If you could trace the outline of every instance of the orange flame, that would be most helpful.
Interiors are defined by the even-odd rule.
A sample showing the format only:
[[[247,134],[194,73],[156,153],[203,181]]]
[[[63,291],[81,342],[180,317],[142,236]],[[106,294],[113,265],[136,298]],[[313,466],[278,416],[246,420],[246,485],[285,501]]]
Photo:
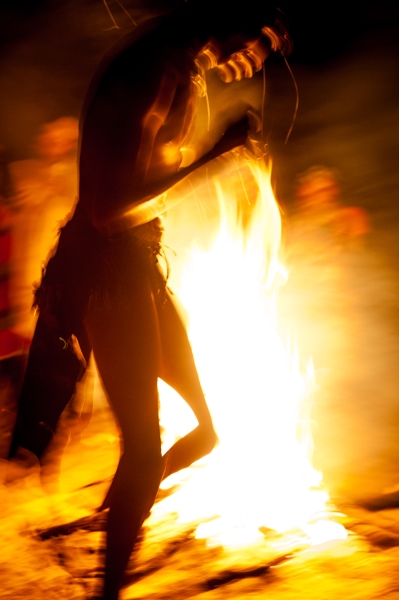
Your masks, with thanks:
[[[180,281],[173,284],[189,315],[189,333],[202,383],[221,443],[211,455],[184,473],[165,480],[163,488],[187,480],[178,491],[156,505],[151,518],[156,520],[169,513],[177,513],[180,522],[202,521],[196,531],[196,538],[207,538],[207,544],[229,547],[254,545],[265,540],[262,531],[290,532],[299,530],[303,544],[317,544],[333,539],[345,539],[347,532],[343,527],[329,518],[328,495],[322,484],[322,475],[313,468],[310,461],[312,445],[309,422],[309,397],[313,387],[313,371],[311,363],[305,373],[300,372],[297,351],[284,344],[279,335],[276,306],[277,289],[286,274],[278,258],[281,234],[281,220],[270,182],[270,169],[261,161],[236,158],[240,178],[244,173],[246,182],[255,181],[257,198],[244,228],[239,214],[235,180],[221,177],[212,184],[219,200],[221,220],[220,228],[210,248],[203,250],[193,244],[186,263],[181,268]],[[160,382],[161,402],[161,421],[165,431],[164,448],[195,426],[195,419],[169,388]]]

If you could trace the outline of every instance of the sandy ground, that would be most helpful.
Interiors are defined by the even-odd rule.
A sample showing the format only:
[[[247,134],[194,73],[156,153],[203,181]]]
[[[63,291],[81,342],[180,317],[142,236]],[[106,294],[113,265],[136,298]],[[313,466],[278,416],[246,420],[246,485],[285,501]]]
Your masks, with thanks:
[[[347,516],[340,518],[349,531],[349,539],[311,548],[291,535],[280,536],[268,534],[260,547],[229,551],[218,548],[207,548],[203,540],[194,540],[193,525],[177,526],[172,515],[154,528],[145,528],[145,537],[127,572],[122,598],[133,599],[202,598],[206,599],[271,597],[285,599],[308,598],[391,599],[399,597],[397,562],[399,558],[399,522],[397,510],[371,513],[359,508],[346,506]],[[114,470],[119,445],[109,412],[105,408],[96,411],[93,420],[80,439],[69,445],[63,459],[59,492],[48,494],[40,486],[38,473],[33,473],[23,481],[1,489],[2,509],[0,519],[2,535],[2,553],[0,569],[1,598],[19,599],[43,597],[65,599],[90,597],[101,581],[101,567],[103,556],[103,521],[79,527],[51,528],[87,515],[98,504],[107,484],[87,485],[110,476]]]

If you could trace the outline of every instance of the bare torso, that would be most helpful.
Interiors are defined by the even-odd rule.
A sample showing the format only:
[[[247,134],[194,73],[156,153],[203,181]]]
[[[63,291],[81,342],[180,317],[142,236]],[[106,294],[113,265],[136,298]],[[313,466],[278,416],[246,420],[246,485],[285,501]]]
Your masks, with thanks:
[[[197,89],[193,81],[195,70],[194,59],[186,48],[160,42],[154,32],[128,47],[117,56],[103,73],[98,85],[87,104],[81,133],[79,201],[88,218],[95,224],[107,223],[121,216],[131,205],[145,198],[141,191],[144,185],[155,183],[178,171],[181,161],[181,148],[191,128],[197,96]]]

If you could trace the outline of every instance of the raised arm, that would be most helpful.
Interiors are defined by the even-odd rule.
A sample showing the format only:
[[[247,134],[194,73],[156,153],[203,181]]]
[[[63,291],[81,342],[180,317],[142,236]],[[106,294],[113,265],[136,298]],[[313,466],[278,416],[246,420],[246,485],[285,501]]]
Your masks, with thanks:
[[[245,117],[231,126],[211,150],[190,165],[166,177],[162,180],[154,182],[152,188],[150,183],[142,188],[147,194],[144,200],[133,202],[130,206],[120,218],[114,220],[113,226],[116,230],[131,227],[145,223],[158,216],[184,199],[183,195],[177,199],[175,194],[164,196],[164,192],[173,192],[173,187],[206,164],[225,153],[244,144],[247,138],[248,132],[248,119],[246,115]]]
[[[230,127],[212,149],[190,165],[180,169],[181,157],[180,150],[190,129],[194,117],[195,89],[192,80],[192,63],[186,54],[182,59],[176,54],[164,57],[160,52],[147,56],[143,62],[138,57],[139,49],[134,48],[134,53],[120,56],[105,73],[89,105],[83,125],[80,158],[80,182],[79,197],[88,217],[96,228],[107,232],[137,225],[149,220],[163,212],[164,208],[159,197],[199,168],[220,155],[245,142],[248,125],[246,118]]]
[[[110,231],[116,231],[145,223],[161,214],[170,207],[164,196],[165,192],[174,192],[173,188],[191,174],[221,155],[245,143],[248,133],[248,117],[246,116],[232,125],[228,129],[211,150],[191,164],[160,179],[144,183],[129,196],[129,201],[118,215],[114,206],[109,218],[96,223],[98,229],[105,228]],[[171,204],[177,203],[175,197]],[[184,200],[183,196],[178,200]]]

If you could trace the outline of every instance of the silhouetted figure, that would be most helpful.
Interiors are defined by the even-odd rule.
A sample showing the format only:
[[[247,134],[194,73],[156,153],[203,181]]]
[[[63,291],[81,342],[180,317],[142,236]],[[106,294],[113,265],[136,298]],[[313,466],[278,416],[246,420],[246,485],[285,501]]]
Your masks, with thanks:
[[[4,181],[12,181],[12,200],[14,208],[12,217],[12,262],[13,266],[11,282],[13,307],[16,314],[16,332],[30,344],[35,326],[35,319],[31,312],[33,283],[37,286],[41,277],[41,268],[50,248],[54,244],[61,224],[75,206],[77,193],[77,173],[76,164],[78,137],[78,119],[71,117],[62,117],[42,125],[33,141],[34,154],[30,158],[13,162],[9,166],[9,178]],[[69,440],[69,435],[66,427],[62,427],[45,456],[41,456],[41,475],[54,487],[57,472],[59,471],[63,449]],[[79,392],[74,394],[69,406],[68,414],[70,418],[63,420],[63,425],[69,424],[70,432],[77,430],[84,400],[86,399],[85,417],[91,413],[90,394],[82,394],[83,386],[79,386]],[[38,407],[36,401],[29,400],[29,407],[36,407],[36,411],[27,419],[27,429],[37,444],[42,437],[38,435],[36,422],[47,422],[46,416],[37,412]],[[18,455],[21,469],[14,469],[10,476],[14,477],[23,474],[27,467],[37,465],[36,459],[20,449]],[[51,405],[58,400],[48,398],[39,387],[35,386],[41,399],[41,405]],[[61,379],[59,392],[52,391],[55,399],[61,394],[65,383]],[[49,363],[48,372],[51,366],[48,359],[44,361],[40,359],[41,363]],[[41,368],[43,379],[47,376],[47,372]],[[59,360],[64,362],[64,355],[59,355]],[[15,422],[16,400],[13,409]],[[21,445],[29,447],[29,441]],[[52,426],[55,432],[56,420]],[[40,452],[33,446],[32,451]],[[21,377],[24,370],[20,369]],[[9,438],[8,448],[11,442]]]
[[[40,456],[52,435],[56,423],[93,351],[101,379],[122,434],[123,452],[111,487],[101,508],[109,508],[104,589],[102,599],[113,600],[117,598],[123,574],[142,524],[150,510],[162,479],[192,463],[211,451],[217,441],[212,420],[204,398],[186,331],[157,262],[161,246],[162,228],[158,217],[169,204],[161,195],[201,166],[245,142],[248,128],[247,115],[231,126],[211,150],[188,166],[181,168],[181,150],[191,130],[198,96],[203,86],[205,70],[216,67],[226,82],[250,76],[260,68],[270,49],[282,49],[288,38],[272,29],[276,16],[269,5],[245,7],[243,14],[227,2],[198,1],[186,3],[170,17],[145,24],[140,38],[136,32],[106,61],[91,87],[82,115],[79,168],[79,198],[73,217],[62,229],[56,253],[49,261],[41,284],[36,293],[36,304],[40,312],[32,347],[21,402],[21,411],[13,447],[24,446]],[[199,425],[162,456],[159,429],[157,383],[158,376],[173,387],[190,406]]]

